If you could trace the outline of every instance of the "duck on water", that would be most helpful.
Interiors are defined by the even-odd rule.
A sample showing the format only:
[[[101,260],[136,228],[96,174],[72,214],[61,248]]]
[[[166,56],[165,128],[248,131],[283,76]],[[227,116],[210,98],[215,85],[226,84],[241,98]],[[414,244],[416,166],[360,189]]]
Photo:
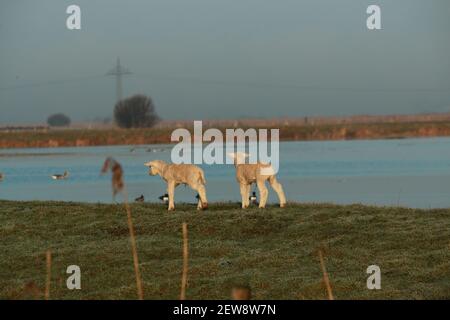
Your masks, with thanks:
[[[69,173],[70,172],[66,171],[62,174],[55,174],[51,176],[53,180],[63,180],[68,178],[69,177]]]

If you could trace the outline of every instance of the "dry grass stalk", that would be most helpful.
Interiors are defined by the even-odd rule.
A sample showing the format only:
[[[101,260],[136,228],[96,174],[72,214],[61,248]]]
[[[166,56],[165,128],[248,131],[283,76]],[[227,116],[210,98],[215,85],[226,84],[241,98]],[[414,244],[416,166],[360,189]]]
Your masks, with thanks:
[[[124,187],[123,175],[123,171],[122,167],[117,161],[110,157],[108,157],[105,161],[102,168],[101,173],[104,174],[108,172],[108,170],[111,170],[112,176],[112,183],[113,197],[115,200],[115,196],[120,192],[123,191]]]
[[[48,250],[46,252],[46,270],[47,272],[46,277],[45,296],[45,300],[49,300],[50,296],[50,291],[51,273],[51,252],[52,251]]]
[[[182,225],[183,237],[183,269],[181,283],[181,289],[180,300],[185,300],[186,298],[186,288],[187,284],[188,268],[188,260],[189,256],[188,249],[188,234],[187,223],[184,222]]]
[[[128,202],[128,197],[125,189],[125,185],[123,179],[123,171],[122,167],[114,158],[108,157],[105,161],[102,168],[101,172],[102,174],[106,173],[110,168],[112,175],[112,182],[113,198],[115,198],[116,194],[123,191],[124,197],[124,204],[127,214],[127,220],[129,231],[130,237],[130,241],[132,252],[134,269],[135,273],[137,291],[138,299],[143,301],[143,291],[142,280],[139,268],[139,263],[136,244],[134,226],[133,226],[131,209]]]
[[[329,279],[328,274],[325,267],[322,251],[320,249],[319,252],[318,251],[321,266],[323,275],[323,279],[326,287],[327,288],[328,298],[330,300],[334,300],[334,296],[333,295],[332,290]]]
[[[139,263],[136,244],[134,228],[132,220],[131,209],[127,201],[125,201],[125,206],[127,213],[127,219],[130,236],[130,241],[132,249],[133,260],[136,282],[138,298],[139,300],[143,300],[143,292],[142,281],[139,268]]]

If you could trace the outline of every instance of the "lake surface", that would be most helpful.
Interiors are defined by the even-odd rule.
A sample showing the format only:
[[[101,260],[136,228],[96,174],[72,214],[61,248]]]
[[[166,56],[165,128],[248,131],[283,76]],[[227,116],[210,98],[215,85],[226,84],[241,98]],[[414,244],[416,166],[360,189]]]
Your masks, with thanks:
[[[424,208],[450,207],[450,138],[427,139],[377,140],[306,142],[284,142],[280,144],[280,170],[278,177],[284,187],[288,200],[302,202],[326,202],[342,204],[356,203]],[[170,160],[170,146],[158,145],[136,146],[126,146],[67,148],[15,149],[0,149],[0,172],[5,173],[5,179],[0,184],[0,199],[19,200],[51,200],[97,202],[111,202],[110,175],[100,176],[99,172],[104,160],[108,156],[113,156],[123,165],[125,172],[125,180],[130,198],[134,198],[144,194],[146,201],[159,202],[158,197],[165,193],[165,183],[158,177],[149,176],[143,163],[155,159]],[[235,171],[233,165],[202,165],[207,179],[207,193],[209,201],[240,201],[239,189],[235,179]],[[179,186],[176,191],[176,201],[195,202],[195,192],[184,186]],[[66,171],[70,172],[70,179],[59,181],[51,180],[50,175]],[[269,202],[276,202],[275,193],[270,190]]]

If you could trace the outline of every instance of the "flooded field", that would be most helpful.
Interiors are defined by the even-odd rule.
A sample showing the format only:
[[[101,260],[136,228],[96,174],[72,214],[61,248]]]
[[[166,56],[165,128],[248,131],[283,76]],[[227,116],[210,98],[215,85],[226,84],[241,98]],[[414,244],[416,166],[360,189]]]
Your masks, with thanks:
[[[308,142],[281,142],[280,147],[280,164],[279,180],[284,186],[288,200],[299,202],[329,202],[339,204],[360,203],[367,204],[424,208],[450,207],[450,138],[434,138],[429,139],[375,140]],[[137,146],[20,149],[0,149],[0,171],[6,176],[0,184],[0,199],[17,200],[52,200],[94,202],[111,202],[110,176],[100,176],[100,169],[105,157],[112,156],[122,163],[125,171],[125,179],[130,199],[143,195],[148,202],[159,202],[158,197],[165,192],[165,183],[158,177],[150,177],[143,163],[155,159],[170,160],[171,145],[147,145]],[[207,194],[210,202],[217,201],[240,201],[240,196],[233,165],[202,165],[207,179]],[[195,192],[180,185],[176,191],[176,201],[195,202]],[[50,175],[61,174],[66,170],[71,173],[67,180],[52,180]],[[270,202],[277,201],[274,193],[270,192]]]

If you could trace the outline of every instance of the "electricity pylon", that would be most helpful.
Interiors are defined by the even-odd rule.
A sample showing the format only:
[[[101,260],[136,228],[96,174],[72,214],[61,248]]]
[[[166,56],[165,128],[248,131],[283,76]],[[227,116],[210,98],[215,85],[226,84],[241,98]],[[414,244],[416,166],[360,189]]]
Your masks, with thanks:
[[[115,67],[106,74],[107,75],[111,75],[116,77],[116,102],[122,100],[122,76],[132,74],[128,69],[122,67],[120,63],[120,58],[117,58],[117,62]]]

